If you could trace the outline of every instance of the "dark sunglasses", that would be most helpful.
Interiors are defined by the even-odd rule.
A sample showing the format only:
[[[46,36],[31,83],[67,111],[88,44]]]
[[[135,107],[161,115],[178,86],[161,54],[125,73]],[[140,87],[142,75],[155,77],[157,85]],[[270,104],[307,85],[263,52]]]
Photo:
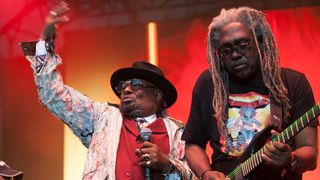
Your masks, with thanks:
[[[147,82],[140,79],[129,79],[131,80],[124,81],[120,81],[116,87],[115,86],[116,91],[120,94],[122,90],[129,86],[130,84],[130,86],[133,90],[137,90],[145,88],[153,88],[157,89],[157,88],[149,83],[147,83]]]
[[[231,57],[234,51],[236,50],[237,52],[242,54],[246,52],[251,49],[252,43],[252,41],[247,41],[249,42],[242,42],[233,46],[229,47],[227,47],[219,49],[219,51],[221,55],[221,56],[226,57]]]

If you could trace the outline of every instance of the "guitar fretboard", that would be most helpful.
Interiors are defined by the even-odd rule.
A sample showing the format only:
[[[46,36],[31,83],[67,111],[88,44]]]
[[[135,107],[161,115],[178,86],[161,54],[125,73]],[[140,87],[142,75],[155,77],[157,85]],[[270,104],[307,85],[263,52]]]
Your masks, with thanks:
[[[318,103],[298,119],[270,141],[270,142],[258,151],[252,155],[252,156],[242,163],[227,176],[231,179],[233,179],[238,173],[242,172],[242,175],[245,176],[247,175],[259,165],[263,162],[262,161],[261,155],[265,149],[267,145],[269,145],[275,142],[279,142],[284,143],[288,142],[290,139],[296,135],[304,128],[314,119],[320,114],[320,103]]]

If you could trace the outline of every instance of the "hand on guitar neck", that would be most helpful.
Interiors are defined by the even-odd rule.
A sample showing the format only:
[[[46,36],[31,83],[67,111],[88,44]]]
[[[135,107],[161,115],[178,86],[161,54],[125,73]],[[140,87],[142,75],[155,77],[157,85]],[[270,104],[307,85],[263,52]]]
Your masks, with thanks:
[[[264,164],[276,167],[283,168],[288,167],[292,160],[292,152],[291,147],[287,144],[279,142],[274,142],[273,144],[267,145],[262,155],[261,156],[263,160]],[[271,130],[271,134],[274,136],[276,136],[280,134],[274,130]]]

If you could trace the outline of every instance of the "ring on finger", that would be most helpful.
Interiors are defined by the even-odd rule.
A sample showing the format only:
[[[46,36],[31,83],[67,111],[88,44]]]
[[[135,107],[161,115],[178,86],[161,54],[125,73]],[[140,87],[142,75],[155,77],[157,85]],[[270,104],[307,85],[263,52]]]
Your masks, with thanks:
[[[148,167],[151,167],[151,161],[149,159],[146,163],[147,168]]]
[[[150,160],[150,155],[149,154],[145,154],[142,156],[143,160],[148,161]]]
[[[57,16],[58,14],[54,11],[50,11],[49,13],[53,16]]]

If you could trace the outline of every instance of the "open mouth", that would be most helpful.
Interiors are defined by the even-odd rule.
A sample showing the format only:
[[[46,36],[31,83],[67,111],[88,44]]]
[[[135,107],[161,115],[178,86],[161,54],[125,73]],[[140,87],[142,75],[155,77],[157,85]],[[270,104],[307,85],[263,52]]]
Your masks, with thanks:
[[[127,96],[121,98],[122,103],[126,103],[127,104],[132,102],[135,100],[131,97]]]

